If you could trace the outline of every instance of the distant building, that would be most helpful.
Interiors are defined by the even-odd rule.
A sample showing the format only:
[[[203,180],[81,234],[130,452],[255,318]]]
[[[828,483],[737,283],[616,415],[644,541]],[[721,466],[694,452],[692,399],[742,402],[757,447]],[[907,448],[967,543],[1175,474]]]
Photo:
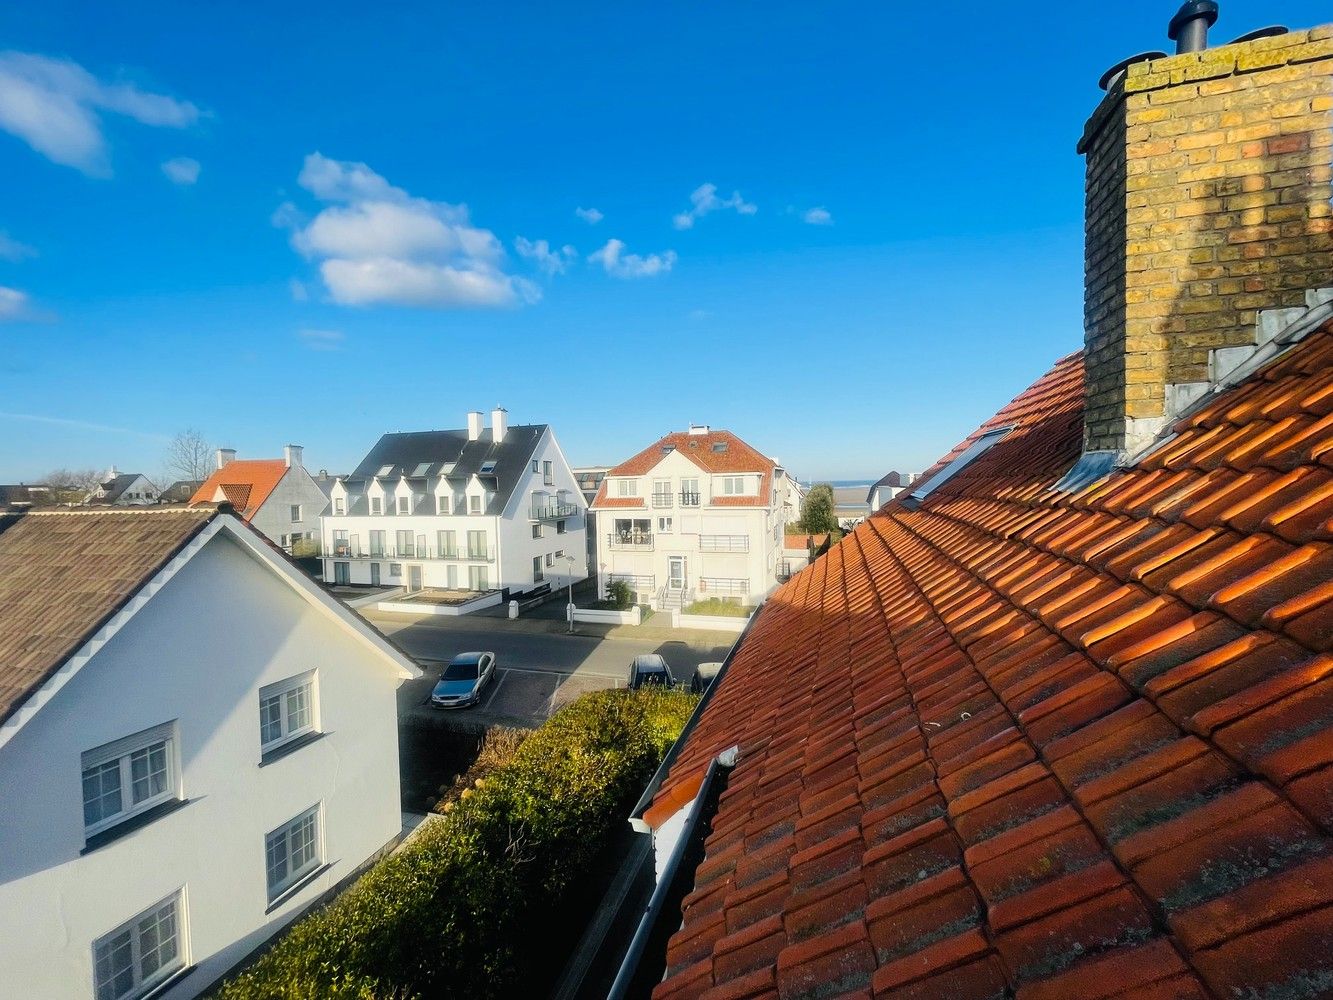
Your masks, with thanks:
[[[761,599],[776,586],[786,520],[788,479],[773,459],[767,457],[729,431],[715,431],[706,426],[691,426],[688,431],[669,434],[606,473],[591,508],[598,517],[597,552],[600,588],[618,579],[629,583],[640,602],[674,609],[697,599],[728,596],[750,604]]]
[[[217,979],[401,837],[396,688],[421,671],[377,631],[314,583],[236,517],[215,507],[57,510],[0,515],[0,836],[0,978],[6,997],[40,1000],[160,997],[187,1000],[209,991]]]
[[[549,424],[509,426],[505,409],[493,409],[491,428],[484,428],[482,412],[472,411],[464,429],[384,434],[350,476],[339,477],[330,492],[331,507],[322,527],[325,581],[341,584],[404,586],[410,591],[425,589],[521,592],[587,578],[586,502]]]
[[[159,503],[189,503],[192,497],[202,484],[203,480],[177,480],[163,490],[159,496]]]
[[[919,478],[917,473],[903,473],[891,471],[871,486],[867,496],[868,512],[873,513],[877,511]]]
[[[135,473],[120,473],[113,465],[108,471],[106,480],[100,484],[85,499],[85,504],[93,506],[140,506],[159,503],[160,489],[144,475]]]
[[[14,485],[0,485],[0,510],[13,509],[27,509],[49,505],[56,502],[55,492],[50,486],[39,484],[18,484]]]
[[[867,499],[866,486],[833,486],[834,504],[834,516],[841,528],[850,529],[868,516],[870,512],[870,506]]]
[[[289,552],[298,541],[319,539],[320,518],[328,504],[325,495],[303,465],[302,448],[296,445],[286,445],[282,459],[237,460],[234,449],[219,449],[217,453],[217,471],[200,485],[191,498],[191,503],[230,502],[240,516],[276,544]]]

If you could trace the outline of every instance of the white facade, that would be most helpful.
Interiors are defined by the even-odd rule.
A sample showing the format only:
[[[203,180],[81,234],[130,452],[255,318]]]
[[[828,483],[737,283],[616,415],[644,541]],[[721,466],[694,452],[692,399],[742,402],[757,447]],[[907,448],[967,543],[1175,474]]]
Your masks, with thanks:
[[[110,492],[106,487],[116,484],[116,480],[122,475],[113,467],[108,474],[108,482],[101,485],[89,495],[85,502],[92,503],[109,503],[118,506],[144,506],[158,503],[161,490],[143,474],[133,474],[133,478],[114,499],[107,500]]]
[[[605,500],[596,503],[598,581],[604,595],[609,582],[623,578],[635,591],[637,602],[672,608],[711,597],[737,598],[744,603],[758,602],[777,586],[786,512],[774,480],[774,470],[710,473],[677,450],[671,450],[647,474],[630,476],[607,475]],[[727,503],[727,497],[759,496],[765,478],[768,482],[766,501],[745,504]]]
[[[168,982],[167,1000],[194,997],[314,900],[399,836],[401,827],[395,691],[402,678],[418,675],[407,660],[229,517],[218,517],[32,698],[37,708],[23,710],[0,730],[0,916],[0,993],[29,1000],[93,1000],[98,958],[104,983],[118,971],[133,997]],[[158,809],[103,831],[99,822],[88,825],[89,774],[124,764],[122,791],[98,799],[101,778],[94,777],[94,812],[139,786],[142,770],[153,768]],[[261,699],[298,677],[309,702],[278,702],[295,711],[280,718],[311,728],[290,743],[262,750]],[[125,763],[139,733],[154,742],[155,763]],[[164,971],[142,978],[153,954],[170,958]],[[270,867],[275,876],[288,871],[289,886],[270,893]],[[288,723],[270,720],[270,739]]]
[[[484,478],[474,474],[462,480],[442,475],[419,480],[375,478],[365,488],[364,513],[351,513],[354,498],[342,478],[332,487],[328,513],[321,519],[325,582],[339,584],[401,586],[411,591],[424,589],[528,591],[543,584],[558,587],[587,578],[587,503],[550,427],[543,431],[501,513],[483,515],[493,497]]]

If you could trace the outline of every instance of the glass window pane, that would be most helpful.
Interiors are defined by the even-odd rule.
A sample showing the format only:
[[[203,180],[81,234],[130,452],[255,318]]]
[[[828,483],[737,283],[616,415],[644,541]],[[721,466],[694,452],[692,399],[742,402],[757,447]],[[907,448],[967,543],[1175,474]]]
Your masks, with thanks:
[[[136,804],[165,792],[167,787],[166,772],[166,742],[160,742],[133,753],[130,758],[132,781],[132,800]]]
[[[311,723],[310,700],[310,685],[307,684],[287,693],[287,733],[291,734],[308,727]]]
[[[266,853],[267,880],[270,891],[278,887],[285,881],[288,871],[288,861],[287,832],[285,828],[272,834],[267,838]]]
[[[135,985],[130,931],[127,929],[97,944],[95,953],[96,1000],[117,1000],[130,992]]]
[[[84,817],[85,825],[95,824],[122,811],[120,764],[118,759],[83,772]]]
[[[282,738],[282,699],[281,694],[261,700],[261,743],[266,744]]]
[[[146,980],[162,968],[172,963],[177,956],[176,905],[174,900],[141,920],[138,925],[141,978]]]

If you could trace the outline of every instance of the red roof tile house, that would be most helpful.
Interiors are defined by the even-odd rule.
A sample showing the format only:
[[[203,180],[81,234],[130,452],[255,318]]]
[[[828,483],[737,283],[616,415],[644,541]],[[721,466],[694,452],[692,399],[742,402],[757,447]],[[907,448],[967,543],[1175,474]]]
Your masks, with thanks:
[[[1333,28],[1327,27],[1138,62],[1114,78],[1080,145],[1089,162],[1086,348],[1063,359],[896,498],[773,594],[742,637],[635,814],[655,835],[665,874],[613,995],[720,999],[890,997],[906,1000],[1165,998],[1291,999],[1333,996],[1333,295],[1329,209],[1333,132]],[[1173,33],[1193,39],[1199,26],[1174,23]]]
[[[316,481],[303,466],[301,446],[287,445],[282,459],[237,460],[233,449],[219,449],[217,453],[217,470],[195,490],[189,501],[193,504],[230,503],[241,518],[285,550],[290,551],[295,543],[304,539],[318,539],[320,535],[320,518],[328,504],[327,498]]]
[[[663,609],[678,609],[696,600],[719,597],[747,604],[760,600],[773,589],[781,572],[782,539],[787,516],[794,507],[785,500],[793,485],[784,469],[731,432],[696,424],[687,431],[668,434],[605,474],[590,508],[597,517],[597,562],[602,587],[617,579],[629,584],[641,602]]]

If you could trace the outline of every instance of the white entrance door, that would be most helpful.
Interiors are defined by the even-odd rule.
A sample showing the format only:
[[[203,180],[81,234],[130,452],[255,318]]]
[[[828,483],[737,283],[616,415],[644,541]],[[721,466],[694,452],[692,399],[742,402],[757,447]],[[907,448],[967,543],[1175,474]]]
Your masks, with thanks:
[[[684,590],[686,580],[685,571],[685,556],[671,556],[667,559],[669,564],[668,581],[668,590]]]
[[[422,568],[418,565],[410,565],[408,568],[408,589],[410,593],[422,590]]]
[[[370,565],[371,585],[375,586],[379,586],[381,582],[380,569],[380,564],[372,562]]]

